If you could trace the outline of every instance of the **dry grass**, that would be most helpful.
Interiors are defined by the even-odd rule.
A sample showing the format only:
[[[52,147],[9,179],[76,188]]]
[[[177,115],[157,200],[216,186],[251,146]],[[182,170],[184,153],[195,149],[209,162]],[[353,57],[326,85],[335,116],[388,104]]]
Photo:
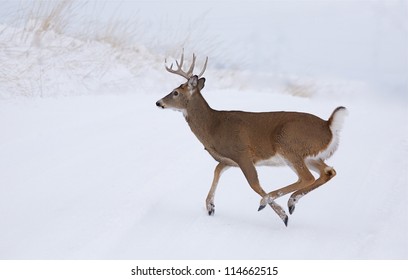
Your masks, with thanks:
[[[124,21],[114,16],[107,23],[92,22],[87,18],[80,18],[78,11],[90,3],[85,1],[62,0],[60,1],[39,1],[21,2],[20,7],[13,15],[13,27],[0,25],[0,46],[2,50],[0,54],[0,92],[3,98],[17,95],[31,97],[36,96],[40,97],[61,95],[84,94],[97,91],[98,85],[105,88],[119,86],[121,82],[114,79],[111,71],[112,65],[129,68],[129,72],[137,73],[135,64],[139,59],[135,57],[138,53],[133,44],[136,37],[135,27],[134,23]]]
[[[294,81],[296,82],[291,81],[286,84],[285,91],[289,94],[293,96],[302,97],[309,97],[313,96],[316,92],[316,86],[311,82],[306,82]]]
[[[87,1],[73,0],[62,0],[52,1],[36,0],[34,1],[22,1],[18,10],[14,11],[11,22],[17,27],[22,27],[25,32],[19,32],[20,39],[24,41],[33,39],[33,46],[40,46],[42,38],[46,33],[51,31],[57,34],[67,35],[82,40],[93,40],[109,44],[113,47],[123,48],[132,45],[140,35],[138,28],[139,25],[137,20],[122,20],[119,15],[112,15],[110,19],[106,22],[98,20],[94,20],[81,16],[80,9],[86,9],[95,10],[96,4]],[[34,38],[30,37],[35,32]],[[2,30],[0,28],[0,35]]]
[[[152,28],[148,22],[140,22],[136,10],[131,19],[123,20],[117,10],[108,10],[104,4],[90,1],[74,0],[44,1],[43,0],[21,1],[19,9],[15,11],[10,26],[0,26],[0,66],[0,94],[27,96],[51,96],[63,94],[68,95],[72,94],[75,83],[79,83],[78,88],[84,88],[82,93],[95,91],[95,83],[111,83],[105,87],[115,87],[128,82],[114,80],[111,76],[121,76],[113,71],[114,67],[127,68],[120,73],[130,72],[136,79],[149,71],[156,71],[155,75],[160,76],[162,72],[164,57],[177,57],[181,49],[186,49],[186,55],[195,52],[201,59],[208,55],[212,62],[219,60],[228,60],[229,55],[219,48],[220,41],[214,38],[206,31],[205,15],[198,16],[196,20],[187,24],[171,23],[161,18],[156,19],[163,24],[160,29]],[[71,85],[65,82],[72,78]],[[104,8],[104,15],[100,16]],[[85,16],[86,12],[91,12]]]

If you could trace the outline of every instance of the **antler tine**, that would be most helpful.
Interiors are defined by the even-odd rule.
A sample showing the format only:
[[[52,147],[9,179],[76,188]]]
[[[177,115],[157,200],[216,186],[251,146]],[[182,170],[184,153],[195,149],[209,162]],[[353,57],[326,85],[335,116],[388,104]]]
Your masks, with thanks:
[[[183,49],[180,60],[180,64],[176,59],[176,63],[178,67],[179,68],[177,69],[182,71],[182,67],[184,60],[184,49]]]
[[[173,62],[170,66],[170,67],[171,68],[167,67],[167,59],[165,59],[165,68],[168,72],[173,73],[174,73],[174,70],[172,69],[173,65]]]
[[[187,72],[183,71],[182,67],[184,62],[184,49],[181,55],[180,61],[179,63],[176,59],[175,64],[176,62],[177,69],[173,70],[173,63],[172,63],[169,68],[166,64],[167,64],[167,60],[165,58],[165,67],[168,72],[179,75],[187,79],[187,80],[194,75],[193,74],[196,60],[196,56],[194,53],[193,56],[192,63],[189,68]],[[207,57],[203,68],[201,72],[197,77],[201,77],[206,69],[208,60],[208,57]]]
[[[200,78],[204,73],[206,69],[208,60],[208,58],[207,56],[202,70],[198,76]]]
[[[171,68],[167,67],[166,62],[167,62],[165,59],[165,68],[168,72],[179,75],[187,79],[187,81],[190,77],[187,73],[182,70],[182,68],[184,61],[184,49],[181,55],[180,62],[176,61],[178,60],[174,61],[176,62],[177,69],[175,70],[173,70],[173,62],[170,66],[170,67]]]
[[[195,65],[196,57],[194,53],[193,54],[193,58],[192,63],[188,71],[187,70],[187,74],[190,78],[193,74],[193,73]]]

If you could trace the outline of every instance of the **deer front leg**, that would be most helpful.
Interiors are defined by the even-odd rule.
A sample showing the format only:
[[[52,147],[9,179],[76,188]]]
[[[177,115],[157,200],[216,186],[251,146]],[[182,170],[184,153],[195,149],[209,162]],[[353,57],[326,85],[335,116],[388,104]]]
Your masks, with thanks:
[[[256,169],[254,165],[251,161],[244,160],[239,163],[239,166],[244,174],[248,182],[252,189],[262,197],[264,197],[267,195],[260,185]],[[286,227],[288,223],[288,217],[286,213],[283,208],[274,201],[271,201],[268,203],[271,207],[282,220],[284,223]]]
[[[222,163],[219,163],[216,167],[214,171],[214,175],[212,184],[209,192],[206,199],[206,206],[208,213],[208,215],[212,216],[215,212],[215,208],[214,199],[215,193],[218,183],[220,177],[223,171],[225,171],[228,166]]]

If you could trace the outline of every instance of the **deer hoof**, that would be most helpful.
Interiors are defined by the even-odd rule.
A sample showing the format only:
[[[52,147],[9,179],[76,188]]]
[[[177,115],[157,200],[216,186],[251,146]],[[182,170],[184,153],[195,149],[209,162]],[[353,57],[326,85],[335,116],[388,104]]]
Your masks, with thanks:
[[[258,211],[259,211],[263,210],[266,206],[267,205],[260,205],[258,209]]]
[[[288,201],[288,203],[289,213],[292,214],[294,212],[295,208],[295,204],[297,204],[299,200],[303,195],[304,194],[299,194],[293,193],[295,194],[292,194]]]
[[[287,228],[288,222],[288,216],[286,216],[283,220],[284,223]]]
[[[273,202],[273,199],[269,196],[267,195],[263,197],[260,202],[260,207],[259,205],[258,211],[264,210],[263,209],[267,206],[265,205],[269,204]]]
[[[212,203],[211,203],[207,205],[207,209],[209,217],[210,216],[214,216],[215,212],[215,205]]]
[[[293,213],[295,209],[295,205],[290,205],[289,207],[288,205],[289,211],[289,213],[292,214]]]

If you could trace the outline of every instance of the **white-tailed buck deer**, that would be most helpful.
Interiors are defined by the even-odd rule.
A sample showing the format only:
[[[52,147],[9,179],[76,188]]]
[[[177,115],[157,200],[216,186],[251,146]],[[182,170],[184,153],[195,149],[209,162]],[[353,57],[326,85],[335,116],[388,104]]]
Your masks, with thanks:
[[[292,112],[264,112],[258,113],[238,111],[219,111],[211,108],[201,94],[206,78],[200,78],[204,73],[208,59],[206,59],[203,69],[199,75],[193,75],[196,58],[194,54],[191,66],[187,72],[182,69],[184,57],[182,53],[180,62],[176,61],[177,69],[166,67],[167,71],[184,77],[188,81],[175,89],[168,95],[156,102],[157,106],[163,108],[171,108],[182,112],[192,131],[214,159],[219,162],[215,169],[212,184],[206,200],[206,207],[209,215],[213,215],[215,211],[214,196],[221,173],[228,167],[235,166],[241,169],[252,189],[262,197],[258,211],[263,209],[268,203],[287,226],[288,217],[285,211],[274,200],[292,192],[288,202],[289,213],[292,214],[300,198],[327,182],[336,175],[335,170],[324,163],[337,149],[339,141],[339,132],[343,123],[343,117],[347,114],[346,107],[339,107],[335,109],[327,121],[308,113]],[[292,168],[298,176],[298,181],[280,189],[266,193],[260,184],[255,166],[260,165],[286,165]],[[319,177],[315,179],[310,170],[314,170],[319,173]]]

